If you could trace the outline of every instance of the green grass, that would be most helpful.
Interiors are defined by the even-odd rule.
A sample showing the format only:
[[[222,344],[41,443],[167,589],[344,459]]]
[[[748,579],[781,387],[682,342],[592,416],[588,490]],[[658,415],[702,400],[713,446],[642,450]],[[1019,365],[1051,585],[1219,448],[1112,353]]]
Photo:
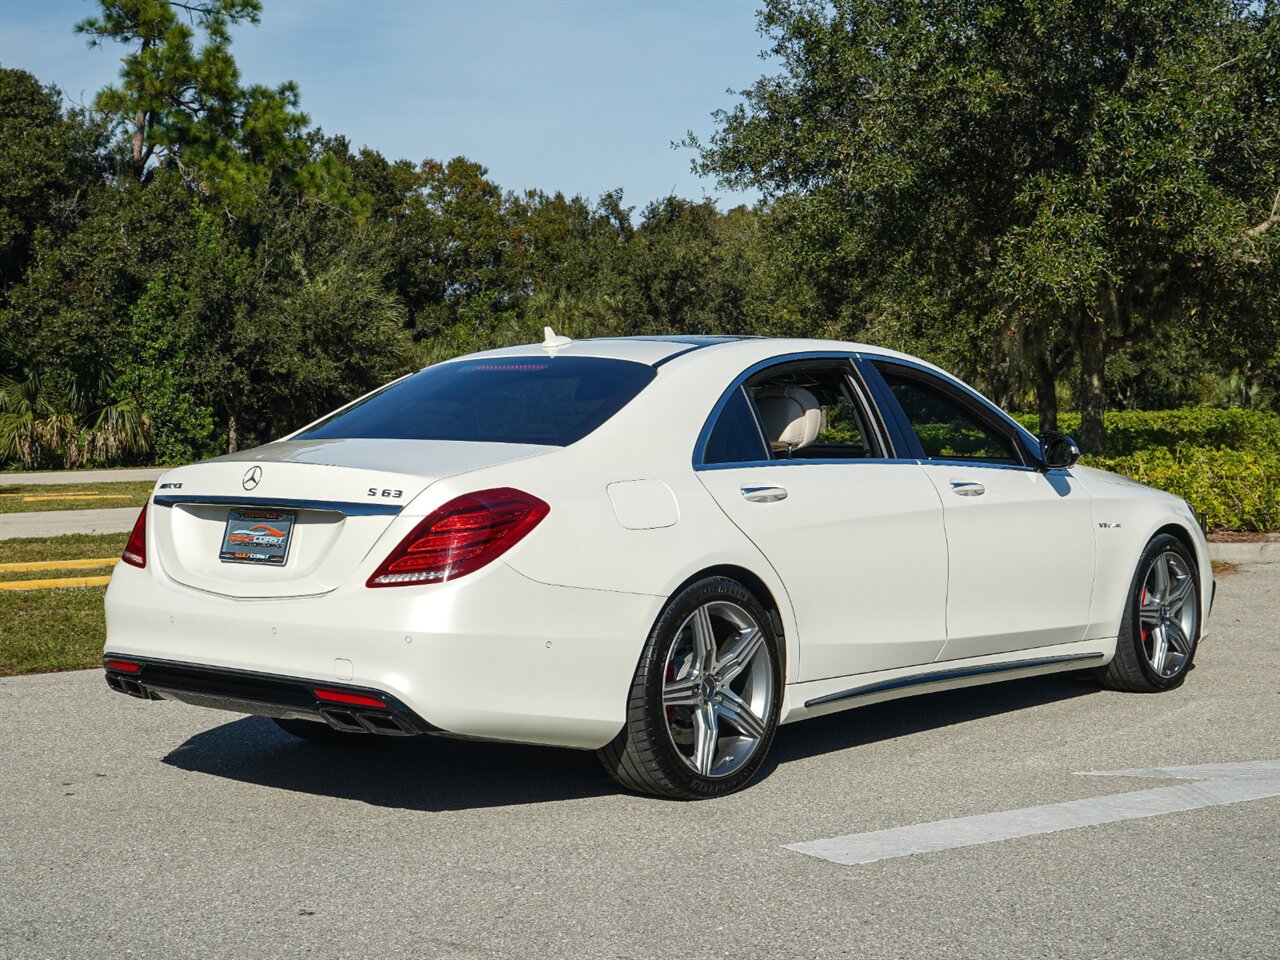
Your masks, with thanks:
[[[154,483],[146,481],[55,485],[31,484],[0,484],[0,514],[42,511],[76,510],[121,507],[141,507],[154,488]],[[84,498],[69,499],[68,495],[88,495]]]
[[[126,533],[111,534],[71,534],[54,537],[22,538],[0,540],[0,563],[28,562],[108,557],[119,557],[130,535]]]
[[[105,587],[0,592],[0,676],[7,676],[98,667],[105,636],[103,605]],[[48,538],[0,539],[0,563],[107,557],[118,556],[127,542],[128,534],[91,535],[79,534]],[[9,577],[15,579],[94,575],[99,571],[85,570],[70,572],[49,571]]]
[[[0,592],[0,676],[8,676],[90,668],[100,665],[105,635],[103,604],[105,586],[38,591]]]

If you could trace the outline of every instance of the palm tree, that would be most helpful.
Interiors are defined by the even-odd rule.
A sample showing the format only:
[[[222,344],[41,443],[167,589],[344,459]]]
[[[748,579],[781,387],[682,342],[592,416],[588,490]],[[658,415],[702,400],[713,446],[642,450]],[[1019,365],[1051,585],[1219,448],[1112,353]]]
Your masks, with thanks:
[[[0,463],[17,459],[25,468],[56,467],[75,469],[90,463],[113,463],[128,455],[146,453],[150,448],[150,420],[135,399],[111,399],[110,378],[105,372],[89,383],[80,382],[66,373],[30,370],[22,377],[0,375]]]

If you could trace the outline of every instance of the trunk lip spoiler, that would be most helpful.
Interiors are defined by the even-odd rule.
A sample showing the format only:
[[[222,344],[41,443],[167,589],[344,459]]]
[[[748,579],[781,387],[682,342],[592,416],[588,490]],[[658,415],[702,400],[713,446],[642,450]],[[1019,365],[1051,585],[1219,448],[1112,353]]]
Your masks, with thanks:
[[[400,514],[405,506],[401,504],[367,503],[359,502],[307,499],[183,494],[173,495],[165,494],[153,496],[152,502],[157,506],[170,507],[175,505],[190,504],[271,507],[283,509],[296,509],[338,513],[347,516],[395,516]]]

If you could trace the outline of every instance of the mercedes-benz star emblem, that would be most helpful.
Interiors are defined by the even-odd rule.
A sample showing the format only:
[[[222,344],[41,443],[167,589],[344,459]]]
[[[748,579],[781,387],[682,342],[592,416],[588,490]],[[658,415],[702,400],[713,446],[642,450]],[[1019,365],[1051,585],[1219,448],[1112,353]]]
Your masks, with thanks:
[[[262,477],[262,468],[255,465],[246,472],[242,480],[242,485],[245,490],[254,490],[259,484]]]

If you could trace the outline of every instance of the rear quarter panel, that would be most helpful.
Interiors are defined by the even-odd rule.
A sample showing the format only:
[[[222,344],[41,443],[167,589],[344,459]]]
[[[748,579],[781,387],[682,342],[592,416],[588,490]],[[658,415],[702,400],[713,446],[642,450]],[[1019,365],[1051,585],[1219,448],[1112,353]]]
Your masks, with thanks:
[[[550,503],[551,511],[536,530],[501,559],[525,577],[545,584],[668,598],[688,579],[709,567],[729,565],[745,568],[765,583],[777,605],[786,638],[796,637],[794,619],[785,587],[761,552],[723,513],[692,471],[692,453],[705,419],[739,366],[732,361],[720,375],[707,376],[706,364],[662,367],[657,378],[640,396],[589,437],[549,455],[483,469],[435,483],[405,508],[405,516],[423,516],[454,496],[489,487],[514,486]],[[675,523],[639,530],[624,526],[608,486],[635,480],[657,481],[672,492]],[[787,642],[788,676],[798,676],[798,645]],[[635,625],[642,642],[652,624]]]

